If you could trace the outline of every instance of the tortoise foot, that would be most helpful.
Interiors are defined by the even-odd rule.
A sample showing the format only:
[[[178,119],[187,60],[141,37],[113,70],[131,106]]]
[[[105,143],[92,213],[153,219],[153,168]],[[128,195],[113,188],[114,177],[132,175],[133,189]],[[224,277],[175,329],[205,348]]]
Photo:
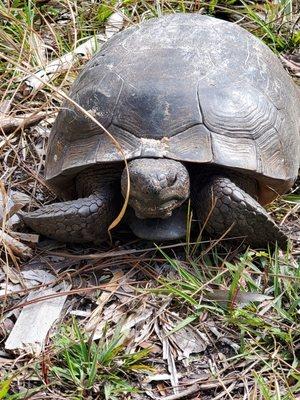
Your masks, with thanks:
[[[205,229],[211,237],[218,238],[225,234],[230,237],[243,241],[252,246],[257,247],[265,247],[269,244],[274,244],[277,242],[280,247],[284,249],[287,247],[288,239],[262,206],[252,197],[231,180],[229,178],[221,176],[211,176],[204,186],[195,195],[195,207],[198,215],[199,223],[202,228],[205,223]]]

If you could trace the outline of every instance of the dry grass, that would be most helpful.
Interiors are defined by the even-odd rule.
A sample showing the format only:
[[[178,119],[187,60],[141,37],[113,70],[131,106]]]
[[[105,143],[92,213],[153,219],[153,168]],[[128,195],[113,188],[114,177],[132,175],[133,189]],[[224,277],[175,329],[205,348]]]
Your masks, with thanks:
[[[57,399],[156,399],[173,400],[182,398],[203,399],[300,399],[299,338],[300,227],[299,222],[299,184],[295,185],[292,194],[272,205],[270,210],[277,220],[289,231],[294,242],[293,250],[285,254],[269,251],[259,252],[230,248],[230,244],[192,243],[193,238],[187,237],[187,243],[156,248],[135,239],[124,227],[113,236],[113,246],[104,243],[100,249],[83,246],[63,246],[45,239],[37,246],[37,237],[28,232],[13,215],[22,207],[30,208],[53,201],[55,197],[43,179],[44,158],[48,134],[63,96],[90,55],[76,55],[72,61],[61,65],[48,81],[34,91],[28,84],[28,77],[54,60],[77,48],[92,35],[105,35],[108,16],[121,7],[124,14],[124,27],[166,12],[205,12],[239,23],[262,38],[280,57],[295,79],[299,79],[299,4],[295,1],[278,2],[222,1],[151,1],[95,2],[68,0],[59,1],[0,1],[0,65],[1,75],[0,122],[1,192],[4,209],[0,214],[2,221],[2,234],[0,278],[1,317],[0,322],[0,399],[52,398]],[[5,350],[5,344],[22,310],[31,305],[33,315],[40,305],[67,295],[59,320],[50,332],[43,345],[11,351]],[[37,293],[37,298],[31,299],[32,293]]]

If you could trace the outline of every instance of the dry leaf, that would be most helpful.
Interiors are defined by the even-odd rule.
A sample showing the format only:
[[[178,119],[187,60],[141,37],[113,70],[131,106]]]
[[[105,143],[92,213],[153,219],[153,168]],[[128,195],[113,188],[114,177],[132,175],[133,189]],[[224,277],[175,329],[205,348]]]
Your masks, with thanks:
[[[156,320],[154,325],[155,329],[155,331],[162,344],[163,348],[163,359],[167,360],[167,362],[168,370],[171,376],[170,379],[171,383],[173,387],[174,394],[178,394],[179,392],[178,388],[179,384],[179,380],[178,376],[175,362],[171,347],[169,341],[168,337],[160,330],[157,320]]]
[[[209,345],[209,341],[205,334],[200,335],[198,331],[191,327],[187,326],[170,335],[169,337],[178,347],[182,351],[182,356],[177,359],[188,358],[190,354],[203,352],[207,347]]]
[[[113,292],[117,290],[119,287],[121,283],[122,277],[124,277],[124,273],[122,271],[118,271],[116,272],[115,272],[112,278],[109,283],[110,288],[110,292],[102,292],[96,302],[98,304],[97,306],[90,316],[85,328],[87,332],[99,331],[98,325],[102,320],[103,319],[102,314],[103,309],[106,304],[113,295]],[[102,333],[102,328],[101,331]]]
[[[2,242],[12,253],[22,258],[26,258],[30,257],[34,254],[33,253],[32,249],[28,246],[22,243],[7,233],[0,229],[0,243]]]
[[[244,306],[252,302],[260,302],[273,299],[273,298],[274,297],[255,292],[244,292],[238,291],[233,300],[235,305]],[[228,289],[215,289],[211,292],[209,292],[205,294],[205,298],[206,297],[210,300],[216,301],[220,303],[224,303],[225,305],[228,303],[230,294],[230,290]]]
[[[106,26],[105,28],[105,32],[107,39],[110,39],[114,34],[118,32],[123,28],[124,22],[124,15],[121,10],[113,13],[107,20]]]
[[[5,343],[5,350],[12,350],[20,352],[25,351],[26,353],[38,355],[44,349],[44,343],[49,331],[60,315],[67,297],[66,295],[51,298],[28,305],[23,308],[10,334]],[[46,289],[30,293],[26,301],[33,301],[45,296],[50,296],[59,292],[69,290],[70,286],[63,282],[55,288]]]

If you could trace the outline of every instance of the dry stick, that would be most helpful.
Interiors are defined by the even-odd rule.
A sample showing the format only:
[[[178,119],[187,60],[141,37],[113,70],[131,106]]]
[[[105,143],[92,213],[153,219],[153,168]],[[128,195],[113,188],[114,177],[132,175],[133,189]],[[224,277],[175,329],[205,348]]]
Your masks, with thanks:
[[[161,249],[168,249],[186,246],[188,244],[196,244],[200,242],[183,242],[179,243],[170,245],[160,246],[143,249],[120,250],[107,252],[90,254],[84,255],[77,255],[69,253],[50,251],[46,254],[50,255],[62,257],[67,257],[72,259],[85,260],[96,260],[105,258],[110,257],[114,257],[126,255],[151,252],[160,250]],[[230,238],[225,238],[227,239],[220,238],[224,241],[229,241],[238,239],[241,237],[234,237]],[[206,244],[211,243],[211,241],[205,240],[207,241],[201,241],[201,243]],[[215,243],[219,243],[220,239],[213,241]],[[224,233],[226,234],[229,232],[227,231]],[[212,245],[210,249],[214,246]]]
[[[7,116],[1,117],[0,115],[0,132],[9,133],[14,133],[19,130],[22,129],[32,126],[44,119],[47,114],[48,113],[41,113],[37,114],[33,113],[35,114],[26,114],[14,117]]]
[[[76,20],[74,12],[69,0],[66,0],[70,13],[73,26],[73,32],[74,34],[73,45],[76,50],[78,39],[78,35],[77,31]],[[77,10],[75,10],[75,13],[77,13]]]
[[[180,392],[180,393],[164,397],[163,399],[166,400],[178,400],[195,394],[200,391],[200,385],[196,384],[194,384],[189,388]]]
[[[282,62],[285,66],[289,68],[296,77],[300,77],[300,64],[294,62],[282,56],[280,56],[280,58]]]
[[[210,390],[215,388],[222,387],[225,384],[235,383],[236,387],[240,387],[242,385],[236,383],[244,377],[242,376],[235,376],[237,377],[230,378],[226,378],[222,381],[223,385],[221,383],[219,380],[214,380],[201,383],[197,384],[193,384],[190,388],[183,391],[177,394],[164,397],[163,396],[163,400],[178,400],[184,397],[187,397],[192,395],[195,394],[201,390]],[[159,400],[162,398],[157,398],[155,399]]]
[[[6,310],[7,311],[13,311],[11,310],[22,308],[29,305],[38,303],[47,300],[55,298],[62,296],[68,296],[74,294],[78,294],[92,291],[97,290],[101,290],[109,293],[113,292],[113,293],[132,298],[137,298],[135,297],[143,296],[144,294],[137,296],[124,292],[115,291],[114,289],[109,289],[107,288],[111,285],[109,284],[105,284],[107,285],[98,285],[85,288],[72,289],[72,290],[65,291],[61,291],[55,294],[47,295],[39,297],[31,301],[26,301],[20,304],[16,305],[13,306]],[[5,296],[0,296],[0,300],[3,297]]]
[[[297,212],[300,207],[300,204],[296,204],[292,209],[288,211],[286,215],[281,219],[283,220],[281,220],[279,225],[282,226],[286,221],[289,217],[291,215]]]
[[[33,255],[32,249],[29,246],[25,245],[19,241],[3,231],[4,230],[0,229],[0,241],[7,246],[10,247],[14,254],[15,254],[21,257],[29,257]]]

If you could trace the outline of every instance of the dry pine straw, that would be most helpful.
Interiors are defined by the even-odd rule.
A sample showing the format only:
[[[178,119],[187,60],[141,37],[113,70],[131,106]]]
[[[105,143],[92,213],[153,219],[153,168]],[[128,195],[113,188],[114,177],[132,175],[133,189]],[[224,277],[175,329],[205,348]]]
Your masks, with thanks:
[[[4,205],[0,211],[2,226],[2,252],[0,276],[1,316],[0,328],[1,342],[0,353],[1,379],[13,378],[10,391],[15,393],[41,387],[41,396],[51,398],[68,398],[70,390],[60,383],[44,388],[53,378],[51,368],[57,361],[57,349],[54,345],[60,326],[71,326],[70,317],[75,315],[81,328],[95,339],[104,335],[109,339],[120,324],[123,328],[123,344],[127,352],[135,352],[142,348],[150,349],[145,363],[154,368],[151,373],[132,373],[125,377],[130,384],[141,389],[141,393],[128,395],[119,394],[117,398],[151,398],[178,399],[186,397],[206,399],[268,398],[266,394],[288,399],[297,395],[298,364],[286,356],[286,342],[281,343],[283,334],[291,334],[290,355],[298,351],[297,322],[278,316],[286,309],[278,307],[279,301],[275,300],[278,289],[289,291],[298,284],[297,258],[300,254],[299,240],[300,230],[298,218],[299,206],[280,201],[271,207],[272,214],[287,227],[294,239],[293,253],[287,259],[281,256],[279,264],[268,262],[269,255],[248,254],[241,256],[238,250],[219,249],[218,259],[212,245],[191,257],[181,246],[163,249],[171,257],[171,261],[158,251],[144,249],[145,245],[125,232],[115,237],[113,248],[106,244],[99,248],[66,247],[46,240],[36,249],[38,238],[23,227],[15,214],[21,207],[30,208],[53,201],[56,197],[47,186],[42,176],[47,138],[61,99],[57,90],[67,90],[88,55],[75,59],[57,71],[50,85],[33,91],[24,81],[28,72],[48,63],[49,50],[44,44],[53,49],[52,56],[59,53],[57,36],[53,32],[72,31],[75,45],[78,38],[75,9],[69,1],[61,7],[65,13],[62,20],[59,16],[48,20],[42,30],[27,26],[28,34],[23,41],[8,42],[13,50],[4,54],[5,71],[2,78],[4,83],[0,111],[1,201]],[[22,342],[28,338],[29,327],[22,329],[22,314],[32,306],[25,319],[31,318],[35,328],[49,322],[49,308],[59,311],[60,319],[45,336],[38,338],[42,331],[37,329],[34,345]],[[281,55],[283,63],[297,79],[300,70],[297,56]],[[194,315],[196,309],[198,317],[176,333],[169,334],[189,316]],[[242,290],[253,290],[253,300],[260,302],[253,310]],[[243,263],[243,269],[234,288],[236,274],[227,272],[231,265],[239,267]],[[192,283],[185,275],[189,271],[195,274],[195,264],[201,275]],[[251,318],[237,312],[245,304],[249,306]],[[180,259],[180,271],[172,266],[172,259]],[[264,328],[256,335],[255,317]],[[190,283],[189,287],[176,285],[184,277]],[[226,313],[220,305],[227,304],[228,295],[231,300]],[[101,389],[95,383],[93,399]],[[218,302],[216,308],[209,309],[213,299]],[[268,265],[266,270],[257,269],[257,265]],[[122,23],[128,26],[130,18],[126,17]],[[249,286],[249,279],[256,284],[256,288]],[[274,280],[274,270],[281,281]],[[145,16],[149,15],[149,8],[145,7]],[[103,333],[106,322],[110,328]],[[15,334],[18,320],[21,325]],[[177,293],[169,288],[176,287]],[[45,311],[41,314],[41,305]],[[195,300],[196,306],[189,297]]]

